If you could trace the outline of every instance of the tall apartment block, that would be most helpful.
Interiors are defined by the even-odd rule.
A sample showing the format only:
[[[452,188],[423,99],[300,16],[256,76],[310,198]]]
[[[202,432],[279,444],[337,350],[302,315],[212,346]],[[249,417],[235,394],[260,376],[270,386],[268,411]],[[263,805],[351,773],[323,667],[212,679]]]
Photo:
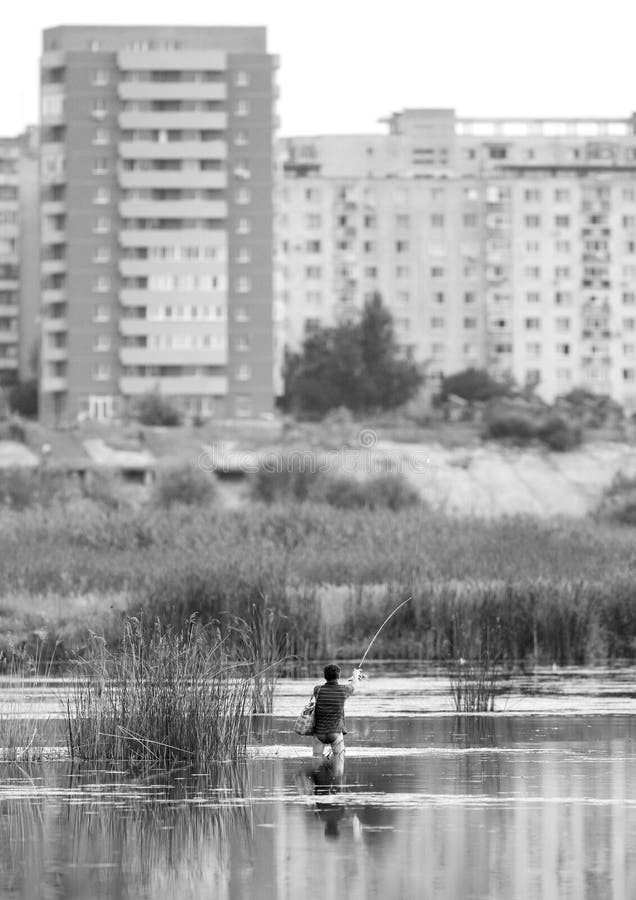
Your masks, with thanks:
[[[519,385],[530,384],[548,401],[578,385],[610,396],[636,412],[636,116],[626,119],[463,119],[446,109],[413,109],[391,115],[386,135],[297,137],[282,140],[278,256],[278,295],[284,314],[287,344],[297,348],[310,330],[348,316],[378,291],[394,315],[397,336],[405,351],[425,364],[433,378],[476,365],[498,376],[511,374]]]
[[[265,29],[246,27],[111,27],[65,26],[44,31],[41,64],[41,227],[42,327],[41,416],[48,422],[76,421],[78,416],[107,419],[122,412],[144,394],[157,391],[191,413],[215,417],[258,416],[272,411],[273,110],[275,57],[267,53]]]
[[[0,386],[8,386],[33,376],[37,363],[37,318],[39,313],[38,236],[38,158],[36,129],[31,129],[16,138],[0,138]]]

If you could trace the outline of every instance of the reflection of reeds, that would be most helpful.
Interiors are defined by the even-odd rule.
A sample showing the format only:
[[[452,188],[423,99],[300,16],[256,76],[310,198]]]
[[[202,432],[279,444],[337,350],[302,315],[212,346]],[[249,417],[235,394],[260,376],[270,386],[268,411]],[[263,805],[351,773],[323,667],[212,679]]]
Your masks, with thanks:
[[[64,896],[125,896],[171,897],[180,895],[201,896],[229,873],[231,855],[248,843],[253,827],[248,770],[244,764],[226,764],[212,768],[203,779],[193,779],[184,771],[180,779],[122,779],[121,774],[77,768],[69,779],[69,767],[31,767],[28,774],[33,778],[34,796],[28,799],[18,797],[0,802],[0,871],[21,897],[41,896],[41,887],[53,878],[64,880]],[[9,774],[23,782],[28,773],[18,768]]]
[[[204,766],[212,761],[233,758],[244,752],[249,732],[251,684],[248,661],[222,637],[216,627],[202,628],[192,620],[180,631],[162,627],[158,621],[151,627],[134,617],[126,621],[120,648],[111,652],[102,639],[94,638],[90,660],[80,663],[66,705],[69,749],[73,757],[89,760],[112,760],[131,763],[143,761],[165,767],[185,762]]]

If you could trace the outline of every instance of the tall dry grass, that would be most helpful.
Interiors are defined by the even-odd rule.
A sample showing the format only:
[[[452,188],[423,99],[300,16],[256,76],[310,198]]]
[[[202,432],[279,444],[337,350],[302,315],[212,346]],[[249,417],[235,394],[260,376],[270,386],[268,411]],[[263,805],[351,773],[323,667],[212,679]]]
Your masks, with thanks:
[[[110,651],[102,638],[94,637],[91,657],[80,664],[67,700],[68,745],[72,757],[95,762],[108,760],[128,764],[140,762],[165,767],[181,764],[207,765],[214,761],[237,758],[244,752],[249,734],[251,679],[245,672],[246,661],[237,654],[214,626],[202,627],[192,620],[179,631],[158,622],[148,625],[136,618],[126,620],[121,646]]]

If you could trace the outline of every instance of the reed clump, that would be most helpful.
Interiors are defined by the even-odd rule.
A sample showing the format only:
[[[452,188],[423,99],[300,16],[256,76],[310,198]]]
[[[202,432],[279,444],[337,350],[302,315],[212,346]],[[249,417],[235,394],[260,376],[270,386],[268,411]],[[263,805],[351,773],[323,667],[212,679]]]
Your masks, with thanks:
[[[252,679],[244,672],[246,661],[214,625],[203,627],[192,619],[179,630],[156,621],[150,624],[132,616],[125,621],[120,647],[110,651],[104,639],[94,636],[91,657],[78,665],[72,688],[66,700],[66,715],[69,750],[73,758],[91,761],[111,761],[123,764],[145,763],[162,767],[184,764],[206,765],[215,761],[238,758],[244,753],[250,729]]]
[[[492,657],[486,652],[475,659],[466,660],[461,657],[450,664],[449,669],[450,690],[456,711],[464,713],[491,712],[495,711],[495,699],[502,691],[503,670],[500,659]]]

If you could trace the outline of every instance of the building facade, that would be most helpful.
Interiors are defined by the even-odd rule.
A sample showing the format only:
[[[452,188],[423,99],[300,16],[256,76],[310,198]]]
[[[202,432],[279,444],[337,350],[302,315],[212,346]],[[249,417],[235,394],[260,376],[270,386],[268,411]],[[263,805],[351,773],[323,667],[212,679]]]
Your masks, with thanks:
[[[297,137],[280,141],[282,173],[279,191],[277,286],[287,345],[296,349],[310,330],[356,312],[375,293],[379,292],[393,313],[398,342],[436,378],[474,365],[498,376],[511,375],[519,385],[532,384],[547,401],[577,386],[610,395],[631,411],[636,411],[636,119],[461,119],[451,110],[405,110],[388,118],[386,135]]]
[[[37,200],[38,176],[37,131],[31,129],[18,137],[0,139],[0,386],[9,386],[33,376],[37,364],[35,351],[39,297]]]
[[[42,419],[55,423],[86,416],[106,420],[130,408],[141,395],[157,391],[193,415],[224,417],[263,415],[272,410],[273,103],[276,59],[267,52],[264,28],[78,27],[45,30],[41,63],[41,220],[42,352],[40,399]]]

